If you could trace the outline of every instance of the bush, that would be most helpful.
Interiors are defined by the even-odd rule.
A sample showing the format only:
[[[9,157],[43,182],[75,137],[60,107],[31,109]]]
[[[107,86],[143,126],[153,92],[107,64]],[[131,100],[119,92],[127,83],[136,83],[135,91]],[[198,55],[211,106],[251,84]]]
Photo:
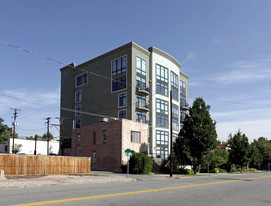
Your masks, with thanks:
[[[219,172],[222,173],[226,173],[228,172],[224,169],[219,169]]]
[[[135,153],[131,158],[129,162],[130,164],[129,172],[135,174],[150,174],[152,170],[153,161],[152,160],[150,157],[142,153]]]
[[[193,171],[189,169],[180,168],[178,171],[179,174],[194,175],[194,171]]]
[[[231,173],[234,173],[239,171],[235,168],[233,166],[230,170]]]
[[[219,168],[214,168],[214,173],[219,173]]]

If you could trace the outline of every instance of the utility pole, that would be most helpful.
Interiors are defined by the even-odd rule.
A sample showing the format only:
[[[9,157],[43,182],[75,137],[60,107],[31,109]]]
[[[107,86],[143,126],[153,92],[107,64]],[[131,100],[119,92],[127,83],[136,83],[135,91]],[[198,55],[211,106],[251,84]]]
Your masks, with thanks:
[[[58,118],[61,123],[60,124],[61,129],[60,127],[60,146],[59,151],[61,151],[61,155],[63,155],[64,151],[63,144],[63,132],[64,120],[66,119],[70,119],[66,117],[56,117],[57,120]]]
[[[172,112],[173,114],[172,109],[172,89],[170,92],[170,177],[172,177],[173,173],[173,138],[172,134],[173,132],[172,121],[173,123],[172,118]]]
[[[51,117],[46,118],[47,122],[46,121],[47,125],[47,155],[49,155],[49,129],[50,121]]]
[[[13,118],[14,116],[13,129],[13,140],[12,149],[12,153],[14,153],[15,147],[14,140],[15,142],[14,138],[15,140],[15,133],[16,135],[15,131],[17,123],[16,120],[18,112],[17,114],[17,112],[22,110],[15,108],[11,108],[9,109],[14,110],[14,114]]]
[[[36,152],[37,147],[36,149],[37,145],[37,135],[35,135],[35,144],[34,155],[36,155],[37,151]]]

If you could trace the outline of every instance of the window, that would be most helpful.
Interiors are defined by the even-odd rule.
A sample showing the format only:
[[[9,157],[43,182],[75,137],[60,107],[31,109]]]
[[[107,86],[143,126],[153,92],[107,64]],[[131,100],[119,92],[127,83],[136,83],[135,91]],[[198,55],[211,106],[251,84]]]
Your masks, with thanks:
[[[156,83],[156,93],[166,95],[164,96],[168,96],[168,84],[167,83],[157,82]]]
[[[168,147],[157,147],[156,151],[157,153],[157,157],[163,159],[164,159],[168,158],[169,154],[168,151]]]
[[[168,134],[169,136],[168,132],[164,131],[157,130],[156,133],[156,144],[159,145],[168,145],[169,139]]]
[[[77,117],[81,115],[81,105],[76,105],[75,110],[75,116]]]
[[[137,108],[147,108],[146,100],[146,96],[138,95],[137,94],[136,104]]]
[[[146,88],[146,78],[142,77],[137,75],[136,78],[136,86],[141,89],[145,90]]]
[[[96,133],[94,132],[92,132],[92,144],[94,144],[95,146],[96,142]]]
[[[115,75],[120,74],[126,72],[127,60],[126,56],[121,58],[120,58],[116,60],[112,61],[112,75]]]
[[[178,75],[173,72],[171,72],[171,82],[172,98],[177,101],[178,101]]]
[[[168,81],[168,69],[162,66],[158,65],[156,65],[156,79],[167,83]]]
[[[106,144],[107,140],[107,131],[103,131],[103,144]]]
[[[168,149],[169,139],[168,132],[164,131],[158,131],[160,130],[156,131],[156,140],[157,150],[156,148],[157,157],[160,157],[162,159],[166,159],[168,156]]]
[[[166,115],[156,114],[156,126],[161,127],[169,128],[168,127],[169,124],[168,123],[168,116]]]
[[[139,73],[145,76],[146,76],[146,61],[138,57],[136,59],[137,73]]]
[[[178,119],[172,119],[172,123],[173,129],[174,130],[178,131],[179,130],[179,126]]]
[[[157,99],[156,102],[156,112],[166,114],[168,114],[168,102],[160,99]]]
[[[136,131],[131,131],[131,142],[136,143],[140,143],[141,141],[141,133]]]
[[[174,118],[178,119],[179,115],[179,109],[177,105],[173,104],[172,107],[172,114],[173,118]]]
[[[177,137],[178,139],[178,134],[173,133],[172,135],[173,141],[174,142],[176,142]]]
[[[83,73],[85,74],[77,75],[76,78],[76,87],[79,87],[80,86],[88,83],[88,73]]]
[[[181,107],[185,107],[187,106],[186,99],[186,83],[182,81],[180,81],[180,105]]]
[[[184,121],[186,115],[185,111],[180,111],[180,120],[183,121]]]
[[[125,89],[126,87],[126,77],[124,77],[114,80],[112,80],[112,90],[113,92],[118,90]]]
[[[124,119],[122,118],[126,119],[127,118],[126,115],[126,110],[121,110],[123,111],[119,111],[119,119]]]
[[[126,93],[122,93],[124,94],[119,94],[119,107],[126,106],[127,102]]]
[[[146,112],[136,112],[136,121],[139,122],[146,123]]]
[[[168,128],[168,102],[160,99],[157,99],[156,102],[156,126]]]
[[[80,128],[81,126],[81,119],[76,119],[75,122],[75,128]]]
[[[75,102],[77,103],[82,101],[82,91],[80,90],[78,91],[76,91],[75,96]]]

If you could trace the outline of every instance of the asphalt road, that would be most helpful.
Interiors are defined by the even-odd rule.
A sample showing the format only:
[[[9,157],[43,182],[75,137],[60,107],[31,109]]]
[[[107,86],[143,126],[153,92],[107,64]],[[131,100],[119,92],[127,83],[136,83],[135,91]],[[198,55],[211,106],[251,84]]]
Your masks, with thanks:
[[[136,182],[116,183],[90,184],[74,185],[62,185],[47,186],[28,188],[11,188],[1,189],[0,194],[0,205],[6,206],[11,205],[92,205],[123,205],[127,206],[140,205],[166,205],[171,206],[175,205],[198,206],[227,206],[231,205],[246,206],[254,206],[261,205],[271,206],[271,173],[262,173],[264,174],[240,175],[221,175],[209,176],[187,177],[175,177],[171,178],[159,176],[132,176],[140,179]],[[35,203],[33,204],[25,204],[27,203]]]

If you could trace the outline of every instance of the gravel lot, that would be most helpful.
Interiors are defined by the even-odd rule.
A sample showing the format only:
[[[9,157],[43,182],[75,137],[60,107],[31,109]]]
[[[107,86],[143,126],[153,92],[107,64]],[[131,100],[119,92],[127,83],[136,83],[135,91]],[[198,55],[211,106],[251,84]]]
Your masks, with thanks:
[[[96,175],[91,174],[89,175],[59,175],[37,176],[6,176],[6,180],[0,180],[0,188],[19,187],[19,188],[34,187],[48,185],[72,184],[88,184],[97,183],[118,182],[133,182],[137,179],[118,176]]]

